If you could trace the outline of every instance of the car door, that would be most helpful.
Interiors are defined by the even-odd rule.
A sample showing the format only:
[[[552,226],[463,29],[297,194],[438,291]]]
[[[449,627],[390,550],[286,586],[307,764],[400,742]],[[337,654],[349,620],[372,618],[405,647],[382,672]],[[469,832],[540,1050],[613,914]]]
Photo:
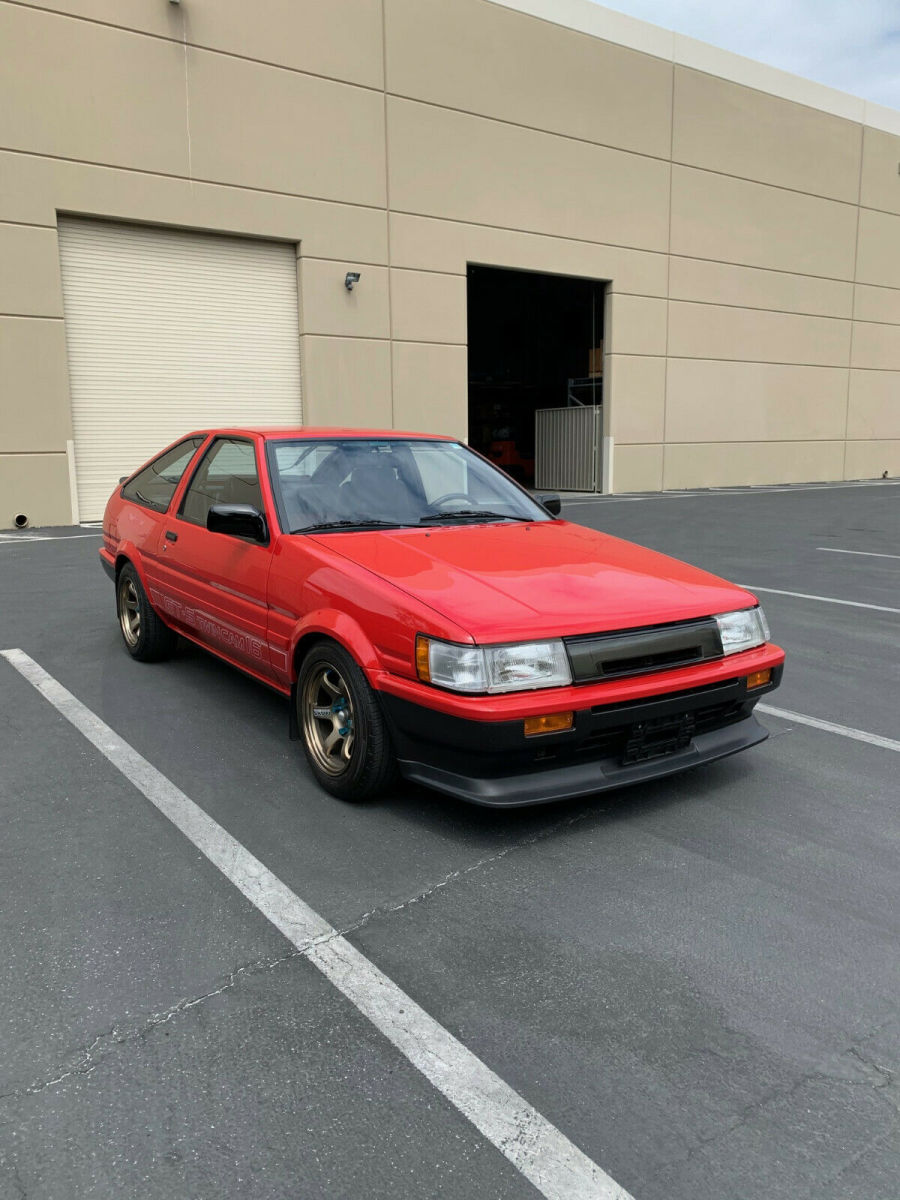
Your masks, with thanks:
[[[231,661],[267,679],[272,677],[267,642],[267,581],[272,559],[271,536],[265,545],[246,537],[207,530],[207,516],[213,504],[249,504],[267,516],[267,529],[272,529],[261,493],[255,440],[237,436],[218,436],[211,442],[192,476],[174,514],[170,513],[164,523],[158,555],[163,611],[172,624]]]

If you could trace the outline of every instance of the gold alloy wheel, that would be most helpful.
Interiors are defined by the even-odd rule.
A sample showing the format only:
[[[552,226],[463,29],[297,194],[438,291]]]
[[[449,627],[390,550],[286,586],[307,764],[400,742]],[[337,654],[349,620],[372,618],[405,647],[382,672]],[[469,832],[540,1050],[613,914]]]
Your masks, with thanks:
[[[303,731],[307,747],[317,766],[329,775],[337,776],[345,772],[350,765],[354,744],[353,704],[349,690],[338,670],[332,666],[323,664],[314,670],[305,684],[301,700]]]
[[[136,646],[140,635],[141,623],[139,600],[136,588],[133,579],[128,575],[123,575],[120,579],[118,587],[118,608],[120,624],[123,636],[128,646],[132,648]]]

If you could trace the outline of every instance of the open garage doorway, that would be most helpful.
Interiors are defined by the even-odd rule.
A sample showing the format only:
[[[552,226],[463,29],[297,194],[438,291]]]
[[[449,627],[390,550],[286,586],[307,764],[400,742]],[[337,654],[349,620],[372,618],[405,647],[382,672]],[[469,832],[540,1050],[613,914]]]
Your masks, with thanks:
[[[521,482],[532,487],[535,479],[535,412],[601,405],[603,396],[603,323],[605,283],[596,280],[496,268],[469,264],[467,284],[468,318],[468,424],[470,444]]]

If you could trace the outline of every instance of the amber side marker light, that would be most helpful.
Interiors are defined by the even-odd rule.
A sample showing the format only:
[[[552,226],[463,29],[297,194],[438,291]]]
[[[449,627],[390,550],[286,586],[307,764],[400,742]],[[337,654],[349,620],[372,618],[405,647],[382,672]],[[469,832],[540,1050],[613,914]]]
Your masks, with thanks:
[[[430,683],[429,643],[429,639],[423,635],[419,634],[416,638],[415,649],[415,658],[417,674],[420,680]]]
[[[572,730],[574,722],[574,715],[573,711],[524,718],[524,736],[530,736]]]
[[[747,678],[746,685],[748,691],[758,688],[767,684],[771,681],[772,673],[772,669],[765,669],[750,674]]]

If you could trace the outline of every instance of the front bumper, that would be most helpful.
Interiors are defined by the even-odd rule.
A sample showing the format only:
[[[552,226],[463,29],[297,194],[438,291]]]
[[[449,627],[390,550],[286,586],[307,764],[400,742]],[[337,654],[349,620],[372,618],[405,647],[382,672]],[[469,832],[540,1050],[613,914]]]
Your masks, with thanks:
[[[779,685],[784,666],[774,666],[771,683],[747,693],[745,676],[626,703],[596,705],[575,710],[574,728],[569,732],[525,738],[522,719],[484,722],[450,715],[381,691],[380,698],[393,737],[401,773],[407,779],[471,802],[494,807],[511,807],[568,799],[662,777],[725,757],[765,740],[768,734],[751,713],[757,701]],[[680,731],[677,737],[655,739],[655,729]]]

